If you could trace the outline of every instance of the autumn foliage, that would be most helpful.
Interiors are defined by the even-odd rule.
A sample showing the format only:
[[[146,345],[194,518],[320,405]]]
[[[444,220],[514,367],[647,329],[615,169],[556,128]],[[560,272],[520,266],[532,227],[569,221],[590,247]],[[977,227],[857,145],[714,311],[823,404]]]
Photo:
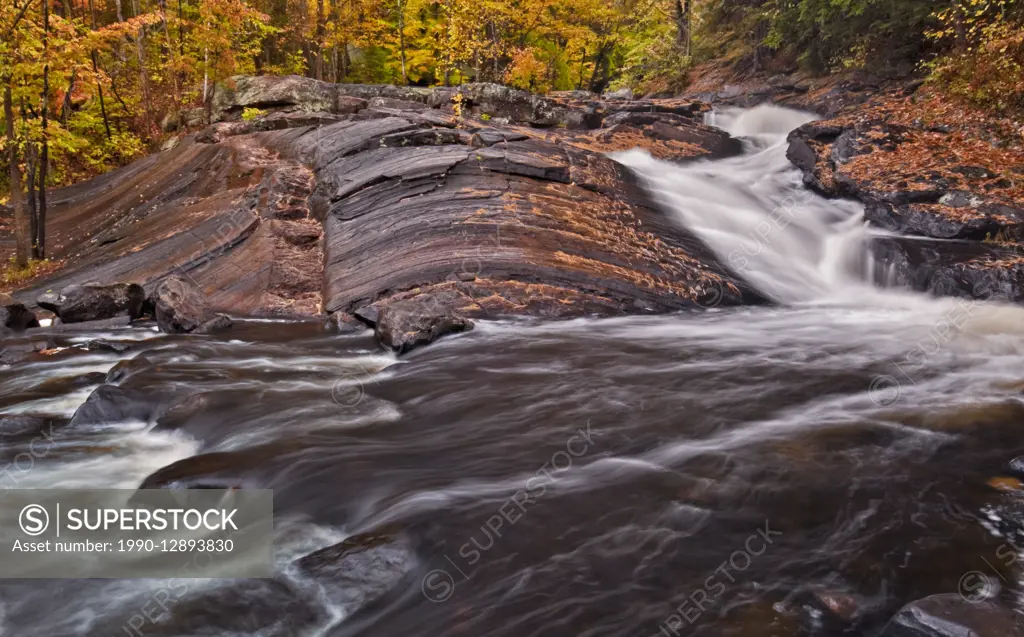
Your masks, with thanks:
[[[488,80],[538,92],[573,89],[600,91],[621,86],[674,91],[684,90],[692,64],[710,59],[726,60],[742,72],[799,66],[818,73],[853,67],[925,72],[949,95],[994,110],[1013,113],[1024,106],[1024,49],[1020,6],[1010,0],[733,0],[0,0],[0,93],[6,108],[0,123],[0,194],[13,210],[19,262],[45,256],[46,189],[93,176],[160,147],[167,130],[203,123],[194,114],[208,104],[215,84],[234,74],[301,74],[329,81],[431,85]]]

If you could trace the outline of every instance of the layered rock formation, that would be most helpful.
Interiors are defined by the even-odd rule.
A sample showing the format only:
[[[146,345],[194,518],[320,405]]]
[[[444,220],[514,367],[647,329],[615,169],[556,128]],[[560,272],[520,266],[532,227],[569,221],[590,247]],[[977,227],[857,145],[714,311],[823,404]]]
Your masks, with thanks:
[[[151,296],[158,282],[172,274],[195,282],[209,300],[209,310],[235,314],[345,312],[372,324],[388,305],[462,319],[522,315],[555,317],[669,311],[701,306],[711,297],[726,304],[753,301],[757,297],[723,269],[697,240],[667,219],[638,186],[632,175],[602,153],[639,146],[668,158],[718,157],[741,152],[739,141],[701,123],[704,103],[675,100],[604,100],[579,92],[542,97],[491,84],[432,90],[386,86],[337,85],[301,78],[241,77],[214,93],[211,127],[184,138],[176,147],[101,178],[51,194],[54,252],[69,263],[60,274],[16,296],[30,303],[43,293],[90,281],[135,281]],[[402,350],[419,338],[384,327],[385,340]],[[395,310],[385,313],[392,325],[408,324],[408,317]]]

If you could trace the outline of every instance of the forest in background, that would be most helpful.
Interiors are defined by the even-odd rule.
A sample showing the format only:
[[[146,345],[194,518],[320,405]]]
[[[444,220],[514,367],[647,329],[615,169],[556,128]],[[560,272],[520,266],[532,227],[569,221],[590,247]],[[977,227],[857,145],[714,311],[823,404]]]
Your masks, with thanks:
[[[802,70],[815,75],[856,68],[885,76],[926,75],[947,94],[1002,114],[1018,115],[1024,107],[1024,18],[1020,3],[1009,0],[63,0],[0,0],[0,84],[4,112],[0,127],[0,190],[12,205],[19,197],[32,213],[33,255],[18,253],[17,262],[44,258],[46,188],[72,183],[127,163],[159,145],[163,131],[187,109],[205,104],[214,84],[236,74],[299,74],[334,82],[387,83],[425,86],[480,81],[497,82],[536,92],[572,89],[604,90],[628,85],[636,90],[675,93],[684,90],[694,65],[714,59],[741,73]]]

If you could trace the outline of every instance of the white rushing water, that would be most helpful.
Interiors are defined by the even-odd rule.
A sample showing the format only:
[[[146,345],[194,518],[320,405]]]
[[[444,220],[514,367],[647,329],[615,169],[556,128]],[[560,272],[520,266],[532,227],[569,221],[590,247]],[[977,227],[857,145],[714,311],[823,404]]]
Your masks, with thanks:
[[[802,187],[800,172],[785,158],[787,133],[814,118],[811,114],[773,106],[761,106],[748,110],[733,110],[714,114],[708,121],[743,139],[748,152],[735,158],[678,165],[656,159],[640,149],[616,154],[614,158],[640,174],[661,205],[678,215],[680,222],[702,239],[729,268],[770,298],[781,303],[812,301],[835,295],[870,294],[871,287],[861,275],[866,270],[865,233],[862,205],[849,201],[827,200]]]

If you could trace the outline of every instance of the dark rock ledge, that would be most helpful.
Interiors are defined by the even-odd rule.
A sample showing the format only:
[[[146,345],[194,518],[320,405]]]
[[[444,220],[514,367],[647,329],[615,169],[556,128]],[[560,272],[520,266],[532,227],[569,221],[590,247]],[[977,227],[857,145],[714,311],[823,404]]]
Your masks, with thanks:
[[[206,302],[203,313],[300,315],[345,313],[373,326],[383,343],[403,352],[449,332],[469,329],[476,317],[613,315],[660,312],[761,301],[758,296],[723,268],[703,245],[658,210],[630,173],[602,153],[639,146],[660,157],[680,160],[740,153],[739,141],[700,122],[707,105],[692,100],[607,100],[581,91],[540,97],[501,86],[484,84],[432,90],[386,86],[337,85],[296,77],[237,77],[214,93],[212,126],[183,138],[174,148],[97,179],[52,193],[55,256],[69,261],[64,271],[15,297],[31,306],[40,295],[95,281],[134,281],[151,297],[171,274],[194,282]],[[352,318],[332,322],[350,329]]]
[[[854,198],[864,204],[866,221],[894,236],[874,241],[878,281],[942,295],[1024,302],[1024,193],[1016,186],[1024,161],[1023,153],[952,133],[943,126],[906,125],[856,112],[850,115],[804,125],[790,134],[787,157],[803,172],[804,183],[825,196]]]

